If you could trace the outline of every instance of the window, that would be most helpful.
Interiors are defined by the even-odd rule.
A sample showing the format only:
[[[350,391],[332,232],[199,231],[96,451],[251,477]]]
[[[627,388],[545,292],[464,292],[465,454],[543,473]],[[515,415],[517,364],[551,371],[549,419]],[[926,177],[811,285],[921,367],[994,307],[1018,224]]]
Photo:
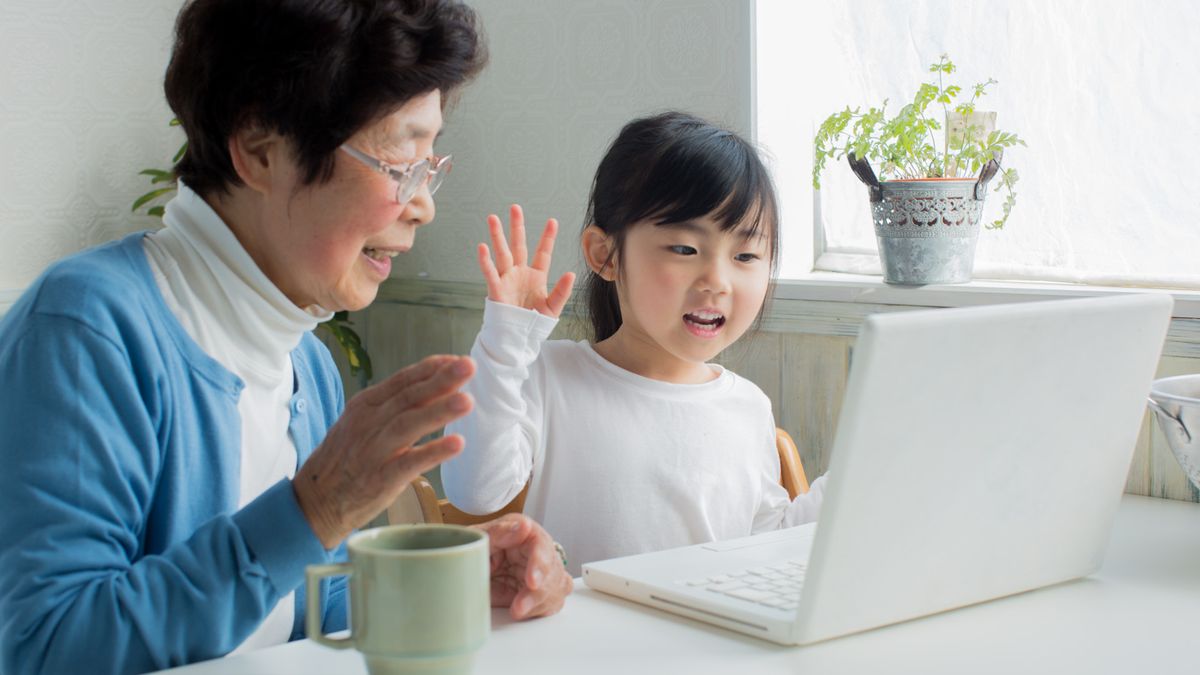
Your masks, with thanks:
[[[784,212],[783,278],[798,278],[817,270],[878,275],[878,261],[865,190],[842,161],[827,166],[819,195],[811,187],[812,137],[824,117],[844,107],[877,106],[886,98],[891,115],[908,101],[943,52],[960,67],[953,80],[965,89],[992,76],[998,81],[977,108],[998,112],[997,127],[1020,134],[1029,147],[1010,150],[1004,162],[1020,171],[1017,203],[1004,231],[982,231],[974,268],[977,279],[1064,281],[1092,284],[1200,289],[1200,195],[1192,162],[1200,141],[1200,109],[1194,87],[1200,80],[1200,62],[1191,55],[1194,27],[1200,24],[1200,4],[1185,2],[1140,3],[1129,0],[1061,0],[1051,3],[974,0],[827,0],[821,3],[758,0],[756,10],[756,136],[772,162]],[[985,222],[998,217],[1002,194],[989,191]]]

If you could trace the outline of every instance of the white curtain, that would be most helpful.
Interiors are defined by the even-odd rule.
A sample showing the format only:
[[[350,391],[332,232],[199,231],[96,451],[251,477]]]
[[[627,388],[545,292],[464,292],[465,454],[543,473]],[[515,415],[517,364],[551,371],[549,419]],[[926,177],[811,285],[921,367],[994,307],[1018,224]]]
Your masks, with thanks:
[[[888,113],[895,114],[931,75],[927,68],[946,52],[959,69],[949,80],[966,89],[991,77],[998,80],[977,108],[997,112],[997,128],[1017,133],[1029,146],[1009,150],[1003,164],[1020,172],[1017,202],[1005,229],[981,233],[976,262],[976,278],[1065,281],[1200,289],[1200,195],[1191,163],[1200,143],[1200,59],[1195,56],[1200,3],[1178,0],[1147,3],[1123,0],[824,0],[821,4],[760,0],[757,81],[760,143],[773,155],[785,204],[785,227],[795,232],[812,232],[797,219],[808,218],[826,241],[817,268],[867,274],[880,273],[866,193],[843,161],[826,167],[819,195],[814,195],[803,171],[811,168],[812,134],[826,116],[847,106],[869,108],[889,98]],[[989,191],[984,221],[998,219],[1003,194]],[[771,123],[779,118],[785,106],[789,124]]]

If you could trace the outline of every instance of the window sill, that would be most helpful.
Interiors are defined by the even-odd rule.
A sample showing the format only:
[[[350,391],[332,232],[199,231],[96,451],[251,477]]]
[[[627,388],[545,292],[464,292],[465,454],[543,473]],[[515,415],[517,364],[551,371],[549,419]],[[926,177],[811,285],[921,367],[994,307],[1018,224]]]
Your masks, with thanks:
[[[775,299],[931,307],[957,307],[1052,299],[1099,296],[1153,291],[1171,293],[1175,299],[1174,318],[1200,319],[1200,291],[1148,289],[1037,282],[1009,282],[976,280],[966,284],[908,287],[885,284],[881,277],[817,271],[801,278],[781,279],[777,283],[774,295]]]

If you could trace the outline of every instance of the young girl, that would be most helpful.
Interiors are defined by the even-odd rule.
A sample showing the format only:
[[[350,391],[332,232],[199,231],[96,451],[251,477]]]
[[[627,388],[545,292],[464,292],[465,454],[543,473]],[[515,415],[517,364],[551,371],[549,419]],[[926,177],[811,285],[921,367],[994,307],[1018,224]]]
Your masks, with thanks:
[[[471,351],[479,372],[466,388],[476,400],[474,411],[446,428],[467,440],[463,453],[443,465],[441,475],[448,499],[465,511],[486,514],[505,505],[530,483],[524,510],[566,547],[573,576],[589,561],[751,534],[816,520],[825,478],[790,503],[780,483],[774,420],[768,398],[752,383],[709,361],[744,334],[761,312],[777,257],[778,212],[769,175],[752,147],[737,135],[680,112],[631,121],[621,132],[598,167],[581,241],[589,271],[585,289],[595,342],[547,341],[570,294],[575,275],[566,273],[547,294],[547,278],[558,223],[550,219],[529,263],[521,208],[511,207],[509,240],[495,214],[487,219],[495,256],[481,243],[478,259],[489,289],[482,329]]]

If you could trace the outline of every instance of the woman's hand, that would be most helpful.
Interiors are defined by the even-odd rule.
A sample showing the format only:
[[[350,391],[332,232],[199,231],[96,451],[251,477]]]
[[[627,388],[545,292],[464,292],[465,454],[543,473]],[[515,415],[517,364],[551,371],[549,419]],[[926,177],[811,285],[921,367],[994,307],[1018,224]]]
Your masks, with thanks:
[[[458,391],[474,373],[474,363],[469,357],[431,356],[390,376],[386,381],[364,390],[350,400],[339,420],[333,426],[322,443],[300,468],[292,483],[297,500],[314,532],[328,550],[337,546],[344,538],[386,508],[415,477],[461,452],[464,442],[462,436],[449,435],[418,445],[419,439],[469,412],[473,404],[469,395]]]
[[[511,616],[517,620],[553,614],[559,611],[573,588],[573,583],[549,534],[533,520],[521,514],[510,514],[475,527],[488,533],[491,556],[491,598],[493,607],[509,607]]]
[[[548,220],[534,255],[532,264],[528,264],[523,212],[519,205],[513,204],[510,209],[510,241],[506,240],[500,218],[493,214],[487,218],[490,235],[495,251],[495,261],[490,257],[488,246],[481,243],[478,248],[479,264],[488,287],[488,298],[494,301],[534,310],[546,316],[557,318],[568,300],[575,278],[574,273],[565,273],[558,281],[551,292],[547,293],[547,282],[558,223],[554,218]]]

